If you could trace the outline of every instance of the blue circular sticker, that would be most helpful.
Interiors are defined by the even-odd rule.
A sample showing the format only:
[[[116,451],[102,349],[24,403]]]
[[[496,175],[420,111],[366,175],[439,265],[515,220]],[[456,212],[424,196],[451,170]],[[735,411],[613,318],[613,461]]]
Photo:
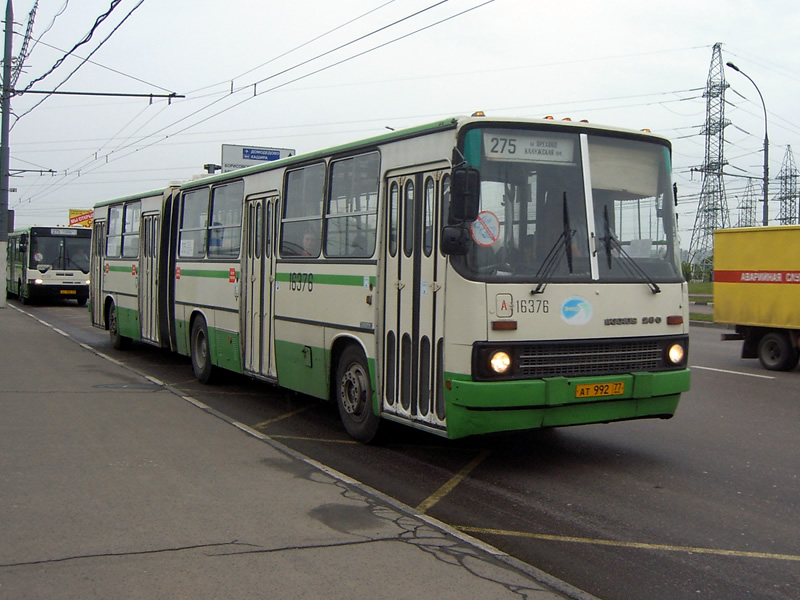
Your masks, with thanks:
[[[585,298],[574,296],[564,300],[561,306],[561,317],[567,324],[577,326],[584,325],[590,321],[592,316],[592,306]]]

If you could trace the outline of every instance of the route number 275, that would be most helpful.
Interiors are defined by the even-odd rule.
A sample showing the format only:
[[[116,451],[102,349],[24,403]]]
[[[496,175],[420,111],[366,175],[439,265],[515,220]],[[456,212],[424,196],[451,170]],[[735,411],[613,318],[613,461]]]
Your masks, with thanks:
[[[515,154],[517,149],[516,144],[516,139],[512,138],[496,137],[490,137],[490,154]]]

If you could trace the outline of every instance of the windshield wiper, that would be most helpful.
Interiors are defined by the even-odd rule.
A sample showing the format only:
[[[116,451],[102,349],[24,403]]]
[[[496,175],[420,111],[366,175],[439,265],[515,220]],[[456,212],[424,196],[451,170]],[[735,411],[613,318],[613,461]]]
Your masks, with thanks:
[[[653,294],[661,293],[661,289],[653,280],[624,249],[621,243],[616,238],[611,231],[608,218],[607,207],[604,207],[604,229],[605,235],[601,239],[605,245],[608,268],[610,269],[612,265],[612,250],[616,250],[619,253],[618,258],[618,262],[621,268],[631,277],[637,277],[644,280],[650,288]]]
[[[543,293],[552,275],[560,264],[565,254],[567,258],[567,262],[570,274],[573,272],[572,248],[571,241],[576,231],[570,228],[570,223],[567,205],[567,196],[565,191],[563,197],[563,231],[546,255],[544,260],[534,277],[539,280],[537,286],[531,292],[531,294],[538,294]],[[558,249],[563,240],[565,252],[562,254]]]

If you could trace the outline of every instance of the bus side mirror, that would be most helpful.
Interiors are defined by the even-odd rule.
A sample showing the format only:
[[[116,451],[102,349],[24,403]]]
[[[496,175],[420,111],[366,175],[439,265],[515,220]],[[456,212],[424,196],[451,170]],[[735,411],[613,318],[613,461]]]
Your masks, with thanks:
[[[470,236],[469,231],[466,227],[459,225],[449,225],[442,229],[441,243],[440,244],[441,250],[444,255],[467,255],[470,245]]]
[[[458,221],[474,221],[478,215],[480,203],[480,175],[477,169],[470,167],[457,167],[452,170],[450,215],[451,219]]]
[[[28,239],[28,235],[23,233],[20,237],[19,242],[20,251],[23,252],[27,249]]]

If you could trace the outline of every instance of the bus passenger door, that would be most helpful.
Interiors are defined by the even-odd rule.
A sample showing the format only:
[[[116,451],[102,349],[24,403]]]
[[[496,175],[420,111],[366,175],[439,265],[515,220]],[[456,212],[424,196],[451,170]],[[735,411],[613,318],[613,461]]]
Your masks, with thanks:
[[[105,266],[106,228],[106,221],[95,221],[93,226],[92,241],[92,250],[90,276],[90,289],[89,289],[92,324],[96,326],[105,327],[104,316],[103,295]]]
[[[245,371],[268,377],[275,377],[274,360],[272,351],[273,253],[272,245],[273,233],[273,217],[276,197],[251,199],[247,202],[244,223],[244,234],[242,286],[241,303],[243,362]]]
[[[387,182],[386,276],[383,353],[383,411],[436,428],[446,426],[442,390],[442,331],[444,323],[443,283],[445,259],[438,251],[440,199],[447,176],[444,170],[395,176]]]
[[[159,320],[158,307],[159,291],[158,266],[159,244],[159,216],[155,214],[147,214],[142,217],[141,233],[142,237],[140,251],[139,272],[138,276],[139,288],[138,292],[139,298],[140,323],[142,339],[159,344]]]

